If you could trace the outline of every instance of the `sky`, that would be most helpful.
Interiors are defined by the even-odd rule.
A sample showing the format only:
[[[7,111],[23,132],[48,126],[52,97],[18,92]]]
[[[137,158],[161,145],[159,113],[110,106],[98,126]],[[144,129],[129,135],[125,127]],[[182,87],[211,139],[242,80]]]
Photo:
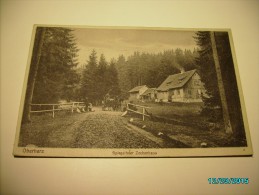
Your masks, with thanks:
[[[193,50],[197,46],[193,37],[196,33],[193,31],[182,31],[170,30],[130,29],[104,29],[82,28],[78,28],[73,31],[79,51],[78,56],[79,67],[86,63],[93,49],[97,52],[98,59],[101,54],[103,54],[108,62],[113,58],[117,59],[119,55],[123,54],[126,57],[133,54],[135,51],[152,53],[156,53],[163,52],[164,50],[180,48],[184,50],[185,49],[189,49]]]

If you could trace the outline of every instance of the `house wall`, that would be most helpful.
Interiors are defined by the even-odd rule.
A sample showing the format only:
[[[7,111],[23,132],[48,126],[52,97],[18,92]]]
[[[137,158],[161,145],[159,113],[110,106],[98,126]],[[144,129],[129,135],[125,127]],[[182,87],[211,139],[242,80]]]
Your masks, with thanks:
[[[141,98],[141,94],[142,94],[149,88],[145,86],[141,88],[138,92],[130,93],[129,101],[130,99],[130,101],[139,100]]]
[[[155,93],[153,92],[149,93],[148,94],[144,96],[143,95],[140,97],[146,100],[154,100],[155,98]]]
[[[169,98],[171,98],[171,101],[174,102],[202,102],[201,95],[203,93],[205,93],[204,85],[201,81],[200,77],[196,72],[192,77],[186,84],[183,88],[170,90],[169,93]]]
[[[143,95],[142,94],[141,99],[147,100],[151,100],[151,94],[146,94],[148,95]]]
[[[130,93],[129,100],[130,101],[134,101],[138,99],[139,95],[138,93]]]
[[[201,79],[200,77],[196,72],[192,77],[185,85],[183,88],[173,89],[170,90],[166,92],[158,92],[157,94],[157,98],[158,100],[162,100],[164,102],[170,101],[175,102],[202,102],[201,96],[202,92],[204,94],[206,94],[205,90],[204,85],[201,81]]]
[[[158,101],[168,102],[169,93],[168,92],[164,92],[158,91],[157,93],[157,97]]]
[[[169,90],[169,100],[173,102],[183,102],[184,100],[184,90],[181,88],[177,89],[175,89]]]
[[[201,94],[205,92],[204,85],[201,81],[200,77],[196,72],[193,76],[185,86],[184,89],[184,101],[189,102],[202,102],[201,95]]]

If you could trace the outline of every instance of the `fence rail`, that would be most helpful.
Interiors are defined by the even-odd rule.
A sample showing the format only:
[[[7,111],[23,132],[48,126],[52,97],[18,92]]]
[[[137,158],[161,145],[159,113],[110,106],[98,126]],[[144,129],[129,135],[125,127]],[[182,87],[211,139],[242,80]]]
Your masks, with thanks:
[[[52,116],[54,119],[55,115],[55,111],[69,110],[73,113],[75,109],[82,108],[86,107],[85,106],[84,102],[72,102],[68,103],[52,104],[30,104],[30,113],[35,113],[48,112],[52,112]],[[41,109],[41,106],[51,106],[51,109],[37,110],[32,110],[33,105],[34,106],[40,106]]]
[[[138,105],[130,103],[127,103],[127,111],[129,111],[142,115],[142,120],[144,121],[145,120],[145,116],[148,117],[150,117],[150,115],[146,114],[146,109],[150,107]],[[143,112],[141,112],[131,109],[129,105],[134,106],[132,107],[137,107],[141,108],[141,111]]]

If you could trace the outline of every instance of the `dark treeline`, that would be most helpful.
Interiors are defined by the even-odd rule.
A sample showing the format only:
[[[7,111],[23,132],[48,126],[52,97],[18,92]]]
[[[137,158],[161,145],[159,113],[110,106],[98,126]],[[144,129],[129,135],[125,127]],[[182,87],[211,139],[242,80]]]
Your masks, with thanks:
[[[181,69],[188,70],[197,68],[196,62],[195,60],[198,55],[196,48],[192,51],[179,49],[174,50],[172,49],[156,54],[142,53],[136,52],[130,56],[126,59],[123,55],[119,56],[116,65],[118,72],[119,84],[122,96],[127,97],[129,90],[134,87],[140,85],[146,85],[149,87],[157,87],[171,74],[179,73]]]
[[[81,97],[83,98],[87,97],[91,101],[100,101],[108,92],[111,97],[118,96],[123,99],[128,98],[128,91],[132,88],[139,85],[146,85],[149,87],[158,87],[168,75],[172,74],[179,73],[181,69],[188,70],[197,68],[195,59],[197,58],[198,54],[196,49],[192,50],[194,51],[177,49],[175,50],[170,50],[162,52],[163,53],[154,54],[135,52],[126,59],[123,55],[120,55],[117,60],[113,59],[108,63],[105,59],[104,53],[103,55],[102,53],[98,61],[97,57],[97,53],[93,50],[83,69],[81,87]]]
[[[105,95],[109,93],[110,97],[115,97],[120,95],[120,91],[118,77],[118,73],[115,66],[116,63],[114,59],[113,59],[108,63],[105,58],[104,54],[101,54],[99,61],[97,59],[97,53],[93,50],[86,64],[85,64],[82,72],[80,94],[80,99],[84,101],[87,97],[88,101],[90,101],[94,103],[99,103],[103,100]]]
[[[78,50],[71,30],[66,28],[45,28],[45,32],[43,40],[43,44],[41,48],[41,54],[37,71],[37,76],[35,80],[35,84],[32,101],[34,103],[54,103],[61,99],[67,99],[67,100],[75,98],[75,91],[80,79],[79,75],[76,73],[75,68],[78,64],[76,60]]]
[[[222,78],[224,85],[230,120],[234,135],[241,139],[245,139],[245,134],[240,101],[237,83],[235,75],[235,71],[230,44],[229,37],[227,32],[215,32],[215,37]],[[205,88],[209,96],[203,99],[204,105],[202,113],[215,121],[221,120],[222,116],[222,107],[217,80],[217,77],[212,52],[212,47],[210,37],[210,32],[206,32],[197,32],[195,37],[197,44],[199,47],[199,57],[196,61],[200,68],[200,73],[201,79],[205,85]]]
[[[138,85],[146,85],[149,87],[158,87],[168,75],[178,73],[183,67],[186,71],[197,67],[195,59],[198,57],[198,52],[195,48],[193,51],[179,49],[173,50],[169,50],[156,54],[135,52],[126,59],[122,54],[116,59],[112,59],[108,63],[103,53],[98,59],[97,54],[94,50],[90,56],[86,56],[86,62],[83,69],[77,68],[77,55],[78,49],[71,29],[65,28],[47,27],[49,28],[43,28],[45,33],[41,36],[42,46],[34,49],[35,53],[32,59],[38,59],[31,62],[31,68],[37,64],[37,70],[30,71],[36,73],[35,79],[32,86],[33,90],[31,94],[32,103],[56,103],[60,100],[77,101],[87,98],[93,102],[100,102],[108,92],[111,97],[117,96],[124,99],[128,97],[128,91],[132,88]],[[40,36],[36,32],[36,42]],[[33,77],[29,75],[30,79]]]

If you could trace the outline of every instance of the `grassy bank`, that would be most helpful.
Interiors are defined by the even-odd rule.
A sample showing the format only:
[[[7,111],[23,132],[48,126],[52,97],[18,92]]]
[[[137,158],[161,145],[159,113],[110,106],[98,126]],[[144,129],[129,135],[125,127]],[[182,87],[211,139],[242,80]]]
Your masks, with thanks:
[[[191,147],[201,147],[201,143],[205,143],[206,147],[225,147],[246,146],[246,140],[240,140],[231,135],[228,135],[225,133],[223,121],[219,121],[218,123],[211,123],[208,117],[200,114],[203,104],[204,103],[159,103],[149,102],[151,103],[136,102],[136,104],[145,106],[150,107],[146,110],[151,116],[149,119],[147,116],[145,121],[142,121],[140,115],[130,114],[129,118],[133,117],[134,119],[132,123],[137,126],[142,128],[145,127],[145,130],[150,132],[156,135],[161,134],[159,135],[167,136],[171,138],[181,142]]]

